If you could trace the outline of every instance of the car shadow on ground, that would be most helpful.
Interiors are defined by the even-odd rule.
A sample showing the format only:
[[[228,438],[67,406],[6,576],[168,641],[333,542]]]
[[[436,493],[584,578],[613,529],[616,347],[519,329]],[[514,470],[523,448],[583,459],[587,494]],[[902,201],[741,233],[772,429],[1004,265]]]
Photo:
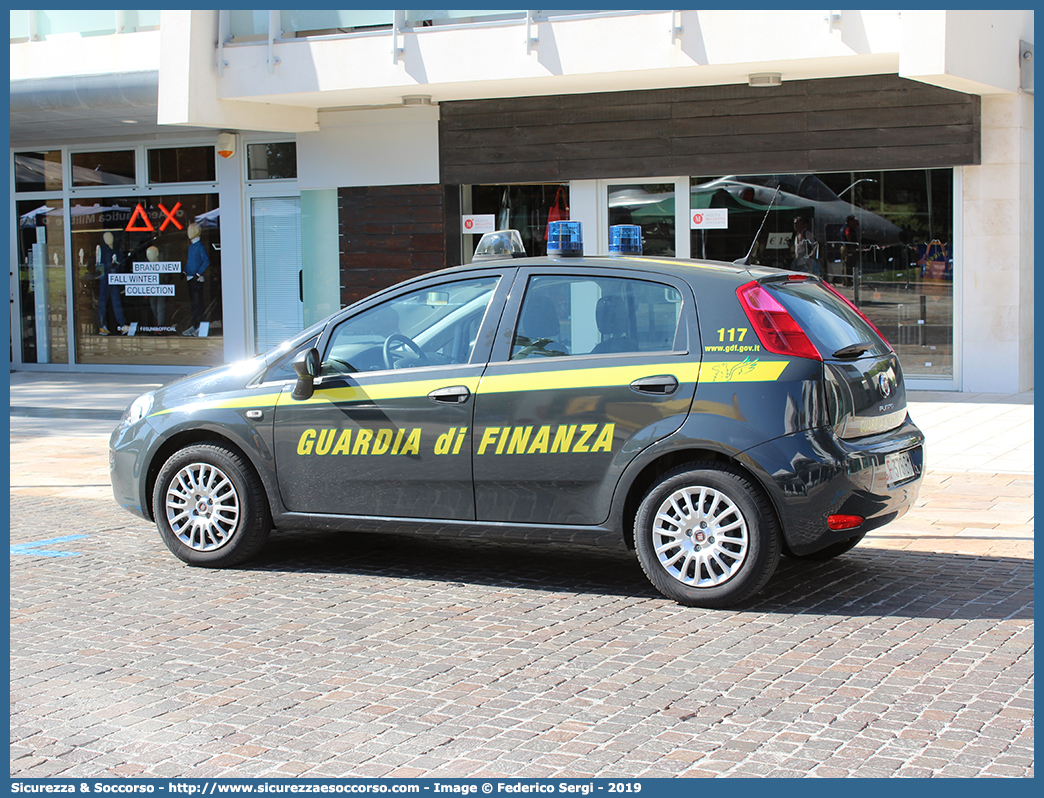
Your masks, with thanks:
[[[598,593],[666,601],[647,581],[632,551],[571,542],[534,543],[425,535],[282,531],[274,533],[260,555],[242,568],[249,570],[382,575],[387,577],[550,592]],[[845,555],[822,563],[782,558],[774,576],[760,594],[733,609],[764,613],[1004,620],[1033,618],[1033,561],[1027,560],[858,547]]]

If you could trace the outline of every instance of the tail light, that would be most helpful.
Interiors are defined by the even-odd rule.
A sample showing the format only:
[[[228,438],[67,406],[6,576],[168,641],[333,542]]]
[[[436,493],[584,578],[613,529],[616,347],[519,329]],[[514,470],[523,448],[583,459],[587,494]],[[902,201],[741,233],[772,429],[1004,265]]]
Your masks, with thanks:
[[[739,287],[736,292],[739,300],[757,335],[763,346],[772,353],[823,361],[822,356],[799,324],[773,296],[762,286],[755,281]]]
[[[885,343],[889,345],[887,340],[873,322],[864,314],[846,297],[842,294],[832,285],[824,281],[822,285],[838,297],[872,328]]]
[[[827,522],[828,528],[834,531],[838,531],[858,528],[863,523],[864,519],[860,516],[841,514],[835,514],[828,517]]]

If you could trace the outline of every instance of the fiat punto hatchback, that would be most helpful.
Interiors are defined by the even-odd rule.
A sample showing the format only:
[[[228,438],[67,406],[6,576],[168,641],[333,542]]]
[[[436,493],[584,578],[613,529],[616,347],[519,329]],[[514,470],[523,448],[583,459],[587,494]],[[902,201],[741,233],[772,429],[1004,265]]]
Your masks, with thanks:
[[[642,257],[577,258],[581,247],[553,236],[551,257],[491,259],[413,279],[346,308],[264,355],[188,377],[134,400],[110,438],[113,493],[120,506],[155,523],[167,548],[190,566],[225,567],[241,564],[258,552],[273,528],[391,533],[445,530],[491,536],[545,533],[602,546],[607,537],[634,550],[649,580],[662,594],[683,604],[715,608],[737,604],[766,586],[781,556],[822,560],[851,550],[866,533],[904,514],[916,499],[923,470],[923,435],[909,418],[899,359],[870,322],[842,294],[812,275],[753,266]]]

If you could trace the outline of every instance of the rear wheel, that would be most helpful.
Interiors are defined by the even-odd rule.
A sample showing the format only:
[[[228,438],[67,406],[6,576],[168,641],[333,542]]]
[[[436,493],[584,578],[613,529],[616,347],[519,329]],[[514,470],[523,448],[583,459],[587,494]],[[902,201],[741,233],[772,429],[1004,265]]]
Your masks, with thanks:
[[[635,528],[637,554],[644,571],[654,586],[666,596],[686,605],[710,608],[725,608],[750,597],[766,584],[778,564],[781,545],[775,518],[766,498],[748,478],[739,472],[715,463],[695,463],[669,472],[646,495],[637,514]]]
[[[250,465],[240,455],[217,443],[200,443],[174,453],[166,462],[159,473],[153,493],[153,509],[159,531],[165,544],[175,556],[192,566],[227,567],[242,563],[257,552],[266,541],[271,527],[269,508],[260,481]]]

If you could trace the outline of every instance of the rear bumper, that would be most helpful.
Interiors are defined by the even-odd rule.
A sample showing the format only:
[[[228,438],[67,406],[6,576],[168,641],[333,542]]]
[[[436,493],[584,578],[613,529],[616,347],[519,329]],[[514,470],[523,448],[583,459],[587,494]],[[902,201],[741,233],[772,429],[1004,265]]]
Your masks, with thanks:
[[[908,418],[902,426],[888,432],[851,441],[842,441],[827,427],[789,435],[745,451],[740,459],[760,476],[780,516],[785,543],[791,552],[799,555],[810,554],[835,542],[868,532],[902,516],[916,501],[923,476],[924,464],[924,435]],[[890,484],[885,464],[888,457],[908,453],[914,472],[913,476]],[[861,525],[853,529],[834,531],[827,527],[827,518],[834,514],[856,515],[865,519]]]

